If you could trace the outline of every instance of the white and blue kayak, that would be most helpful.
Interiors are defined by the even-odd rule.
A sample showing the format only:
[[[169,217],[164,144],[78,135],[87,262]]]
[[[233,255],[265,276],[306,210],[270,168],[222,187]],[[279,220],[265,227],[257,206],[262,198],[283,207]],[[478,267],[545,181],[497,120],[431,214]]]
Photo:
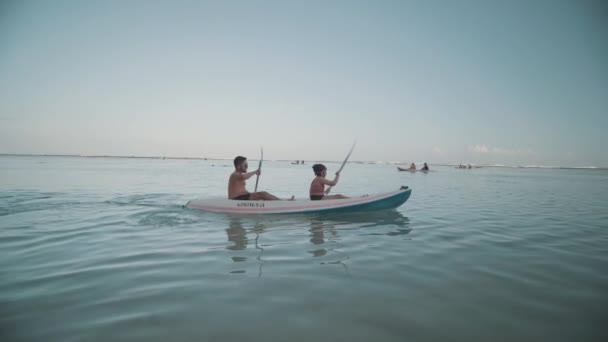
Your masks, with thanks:
[[[315,201],[309,200],[292,200],[270,201],[232,200],[224,198],[220,198],[198,199],[189,201],[186,205],[187,208],[201,210],[211,212],[244,214],[288,214],[303,213],[348,212],[370,211],[396,208],[405,203],[411,194],[411,190],[407,187],[401,187],[401,189],[391,192],[344,199],[320,200]]]

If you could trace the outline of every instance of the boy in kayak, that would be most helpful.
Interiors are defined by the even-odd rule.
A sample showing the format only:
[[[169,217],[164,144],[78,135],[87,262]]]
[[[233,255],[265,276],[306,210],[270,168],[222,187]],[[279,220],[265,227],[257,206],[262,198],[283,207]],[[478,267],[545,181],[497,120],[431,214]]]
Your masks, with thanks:
[[[349,198],[342,195],[327,195],[329,188],[326,192],[325,185],[331,186],[335,186],[338,182],[340,173],[336,171],[336,176],[333,180],[329,180],[325,178],[327,173],[327,168],[322,164],[316,164],[312,167],[316,177],[315,177],[311,183],[310,190],[310,200],[319,200],[342,199]]]
[[[427,163],[424,163],[424,165],[421,169],[421,171],[429,171],[429,169]]]
[[[279,198],[267,192],[260,192],[250,193],[246,190],[245,181],[255,175],[261,175],[261,170],[259,169],[251,172],[247,172],[248,166],[247,159],[242,156],[237,156],[234,160],[235,171],[230,175],[228,187],[228,198],[234,200],[280,200]],[[291,199],[293,200],[293,195]]]

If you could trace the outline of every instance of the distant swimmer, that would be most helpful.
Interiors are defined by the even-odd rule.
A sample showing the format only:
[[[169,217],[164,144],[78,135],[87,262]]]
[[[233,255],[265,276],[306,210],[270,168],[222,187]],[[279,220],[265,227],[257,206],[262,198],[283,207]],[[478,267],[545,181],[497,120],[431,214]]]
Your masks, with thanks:
[[[316,164],[312,167],[315,174],[315,177],[311,183],[310,190],[310,200],[321,200],[342,199],[349,198],[342,195],[327,195],[325,189],[325,185],[331,186],[335,186],[338,182],[340,173],[336,171],[336,176],[333,180],[329,180],[325,178],[327,173],[327,168],[322,164]]]
[[[234,160],[235,171],[229,176],[228,193],[228,198],[234,200],[279,200],[281,199],[267,192],[261,192],[249,193],[246,189],[246,180],[250,178],[254,175],[261,175],[261,170],[259,169],[251,172],[247,172],[248,166],[247,159],[242,156],[237,156]]]
[[[429,171],[429,169],[427,163],[424,163],[424,165],[421,170],[422,171]]]

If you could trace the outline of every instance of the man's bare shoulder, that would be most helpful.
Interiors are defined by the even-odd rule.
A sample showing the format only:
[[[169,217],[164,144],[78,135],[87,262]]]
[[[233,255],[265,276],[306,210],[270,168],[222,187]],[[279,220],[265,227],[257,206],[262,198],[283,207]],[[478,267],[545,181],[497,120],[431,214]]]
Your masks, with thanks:
[[[243,174],[237,171],[234,171],[230,176],[230,180],[236,180],[243,179]]]

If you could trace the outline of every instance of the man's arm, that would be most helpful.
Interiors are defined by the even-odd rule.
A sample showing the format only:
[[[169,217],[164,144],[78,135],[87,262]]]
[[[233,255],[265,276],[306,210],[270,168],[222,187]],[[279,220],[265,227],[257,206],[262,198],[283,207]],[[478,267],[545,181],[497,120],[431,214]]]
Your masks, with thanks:
[[[261,174],[261,172],[258,168],[258,170],[247,173],[239,173],[235,175],[235,178],[242,180],[246,180],[257,174],[257,175]]]

